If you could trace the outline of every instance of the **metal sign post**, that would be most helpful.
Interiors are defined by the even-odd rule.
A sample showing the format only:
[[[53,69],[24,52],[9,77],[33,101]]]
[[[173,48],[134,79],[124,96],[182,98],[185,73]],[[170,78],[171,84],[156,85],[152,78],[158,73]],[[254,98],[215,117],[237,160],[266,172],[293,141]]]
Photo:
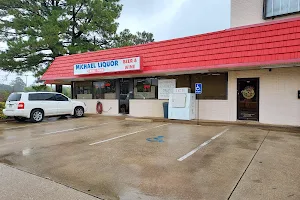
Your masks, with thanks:
[[[195,92],[196,96],[200,94],[202,94],[202,83],[195,83]],[[197,114],[197,125],[199,125],[199,117],[200,119],[199,114],[199,104],[200,106],[199,100],[197,100],[197,98],[195,99],[198,101]]]

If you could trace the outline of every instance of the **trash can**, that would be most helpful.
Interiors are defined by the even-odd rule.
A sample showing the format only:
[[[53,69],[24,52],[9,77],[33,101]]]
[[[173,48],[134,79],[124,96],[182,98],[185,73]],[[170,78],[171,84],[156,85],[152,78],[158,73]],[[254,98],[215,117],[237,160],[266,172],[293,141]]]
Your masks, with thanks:
[[[164,102],[163,104],[164,118],[168,119],[168,105],[169,103],[168,102]]]

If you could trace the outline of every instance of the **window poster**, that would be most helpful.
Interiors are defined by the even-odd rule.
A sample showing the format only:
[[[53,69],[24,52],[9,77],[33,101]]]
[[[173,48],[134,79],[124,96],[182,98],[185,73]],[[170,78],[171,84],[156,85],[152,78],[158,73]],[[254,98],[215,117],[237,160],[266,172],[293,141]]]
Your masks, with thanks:
[[[159,80],[158,81],[158,99],[169,99],[169,95],[172,93],[174,88],[176,88],[176,79],[161,79]]]

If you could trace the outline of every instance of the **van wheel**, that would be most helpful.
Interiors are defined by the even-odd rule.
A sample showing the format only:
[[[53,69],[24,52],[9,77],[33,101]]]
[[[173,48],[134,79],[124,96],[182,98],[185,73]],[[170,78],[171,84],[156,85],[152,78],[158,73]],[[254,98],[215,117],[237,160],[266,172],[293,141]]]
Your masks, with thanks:
[[[15,120],[19,122],[23,122],[28,118],[22,117],[14,117]]]
[[[44,113],[43,110],[39,109],[36,109],[32,110],[30,117],[31,122],[37,123],[43,121],[44,117]]]
[[[83,117],[84,113],[84,111],[83,107],[76,107],[74,110],[74,117],[78,118],[79,117]]]

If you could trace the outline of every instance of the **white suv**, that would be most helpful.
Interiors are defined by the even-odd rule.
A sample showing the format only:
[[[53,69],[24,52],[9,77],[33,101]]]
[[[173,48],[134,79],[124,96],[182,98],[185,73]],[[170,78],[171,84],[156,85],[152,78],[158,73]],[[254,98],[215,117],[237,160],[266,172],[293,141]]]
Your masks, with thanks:
[[[53,92],[21,92],[19,93],[12,93],[8,98],[6,102],[5,108],[3,111],[4,115],[11,117],[13,117],[18,121],[24,121],[29,118],[32,122],[41,122],[45,116],[73,115],[76,117],[82,117],[87,109],[85,103],[77,101],[72,100],[62,94]]]

